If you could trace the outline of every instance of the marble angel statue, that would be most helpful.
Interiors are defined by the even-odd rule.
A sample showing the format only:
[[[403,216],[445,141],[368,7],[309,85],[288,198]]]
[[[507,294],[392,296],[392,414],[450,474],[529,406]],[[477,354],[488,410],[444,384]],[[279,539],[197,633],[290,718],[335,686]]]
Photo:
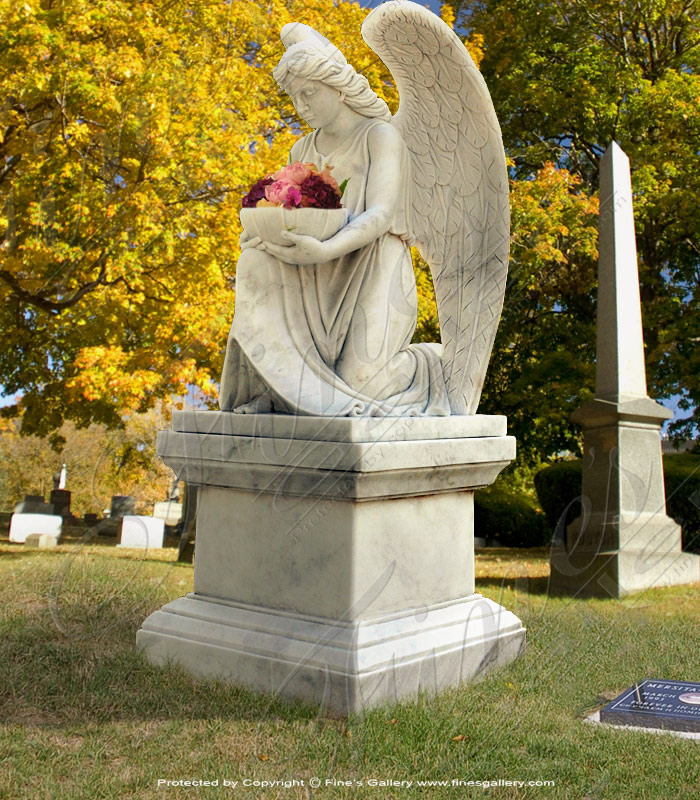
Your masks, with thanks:
[[[476,411],[503,302],[509,247],[508,183],[500,131],[486,85],[459,37],[432,12],[408,0],[391,0],[372,11],[363,23],[362,36],[393,73],[401,99],[395,117],[338,49],[308,26],[292,22],[280,32],[286,50],[273,75],[290,97],[298,114],[315,130],[294,143],[289,161],[313,162],[319,169],[330,163],[338,180],[349,178],[342,202],[350,211],[349,222],[327,241],[287,232],[288,247],[244,237],[237,269],[235,310],[221,382],[220,405],[223,410],[254,413],[277,412],[318,416],[472,414]],[[410,246],[415,244],[430,266],[436,292],[442,345],[410,344],[416,325],[417,301]]]

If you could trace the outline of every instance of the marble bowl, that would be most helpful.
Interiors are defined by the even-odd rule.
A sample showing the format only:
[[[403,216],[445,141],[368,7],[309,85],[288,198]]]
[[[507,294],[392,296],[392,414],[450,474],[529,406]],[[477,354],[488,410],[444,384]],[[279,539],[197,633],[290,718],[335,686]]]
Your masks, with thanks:
[[[240,212],[240,219],[244,230],[251,238],[260,237],[262,241],[282,245],[290,245],[290,241],[283,239],[280,233],[284,230],[300,234],[309,235],[323,241],[332,237],[347,224],[349,213],[347,209],[324,209],[312,208],[286,209],[282,207],[263,207],[261,208],[243,208]]]

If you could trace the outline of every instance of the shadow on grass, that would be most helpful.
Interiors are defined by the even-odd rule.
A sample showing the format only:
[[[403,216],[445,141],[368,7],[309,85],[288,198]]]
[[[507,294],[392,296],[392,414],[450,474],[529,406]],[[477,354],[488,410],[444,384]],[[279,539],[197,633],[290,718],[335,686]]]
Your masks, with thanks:
[[[475,580],[477,592],[480,587],[499,588],[522,592],[527,594],[547,597],[549,593],[549,577],[517,577],[487,578],[482,577]]]

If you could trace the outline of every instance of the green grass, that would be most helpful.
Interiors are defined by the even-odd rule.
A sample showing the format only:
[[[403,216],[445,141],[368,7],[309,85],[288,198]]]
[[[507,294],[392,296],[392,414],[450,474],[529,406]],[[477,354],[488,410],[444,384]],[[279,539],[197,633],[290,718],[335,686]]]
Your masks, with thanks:
[[[67,543],[54,552],[27,550],[4,540],[0,546],[0,797],[16,800],[127,798],[343,798],[470,797],[616,800],[697,798],[700,793],[700,742],[587,725],[582,718],[636,680],[648,677],[700,680],[700,586],[655,590],[618,601],[548,599],[546,595],[546,551],[487,551],[478,557],[477,589],[520,615],[528,628],[528,653],[512,665],[478,684],[345,720],[323,718],[314,709],[213,682],[195,681],[180,669],[151,667],[134,648],[135,632],[145,617],[165,602],[192,589],[192,566],[175,564],[173,549],[146,555],[103,544]],[[364,781],[364,786],[321,788],[157,788],[158,779],[307,780],[314,777]],[[544,788],[373,788],[367,780],[454,780],[554,780],[557,786]]]

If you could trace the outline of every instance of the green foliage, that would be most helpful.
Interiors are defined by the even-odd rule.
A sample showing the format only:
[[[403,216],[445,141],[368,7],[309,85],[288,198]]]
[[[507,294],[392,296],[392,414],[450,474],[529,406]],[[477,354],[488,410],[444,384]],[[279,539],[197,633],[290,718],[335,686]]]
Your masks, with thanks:
[[[548,544],[551,540],[552,534],[545,516],[534,500],[526,495],[515,494],[496,486],[474,492],[474,521],[475,537],[496,538],[506,547],[535,547]]]
[[[667,501],[668,514],[682,525],[684,549],[700,553],[700,455],[687,453],[664,456],[664,478]]]
[[[578,460],[567,460],[558,462],[545,468],[536,474],[534,478],[534,483],[538,499],[552,530],[561,537],[566,528],[574,519],[580,515],[581,508],[578,499],[581,495],[582,487],[582,462]]]
[[[700,455],[683,453],[667,455],[663,459],[667,512],[682,528],[684,549],[700,553]],[[556,463],[539,472],[535,477],[535,485],[540,504],[552,529],[559,535],[580,513],[580,499],[582,491],[582,461],[570,460]]]
[[[700,351],[696,345],[700,323],[700,217],[697,213],[700,185],[698,143],[700,136],[700,0],[467,0],[453,0],[459,29],[484,39],[484,57],[480,66],[495,103],[514,177],[514,268],[518,269],[517,237],[521,223],[525,232],[537,229],[523,219],[516,190],[534,180],[549,162],[582,182],[576,191],[593,198],[597,190],[599,158],[612,140],[618,141],[631,160],[648,376],[652,397],[681,396],[681,409],[700,408]],[[495,381],[502,370],[504,382],[532,403],[533,443],[543,455],[556,453],[549,443],[576,438],[562,407],[574,395],[592,388],[594,297],[595,278],[589,253],[574,253],[553,294],[563,299],[554,306],[524,293],[522,306],[513,313],[520,325],[520,336],[501,334],[494,357]],[[567,353],[570,365],[556,364],[551,386],[548,372],[535,369],[549,351]],[[508,407],[501,383],[487,386],[487,408]],[[700,418],[700,409],[686,420],[673,423],[672,432],[688,437]],[[535,287],[549,282],[546,260],[533,273]],[[519,331],[508,317],[508,297],[503,328]],[[548,431],[550,412],[555,430]]]

